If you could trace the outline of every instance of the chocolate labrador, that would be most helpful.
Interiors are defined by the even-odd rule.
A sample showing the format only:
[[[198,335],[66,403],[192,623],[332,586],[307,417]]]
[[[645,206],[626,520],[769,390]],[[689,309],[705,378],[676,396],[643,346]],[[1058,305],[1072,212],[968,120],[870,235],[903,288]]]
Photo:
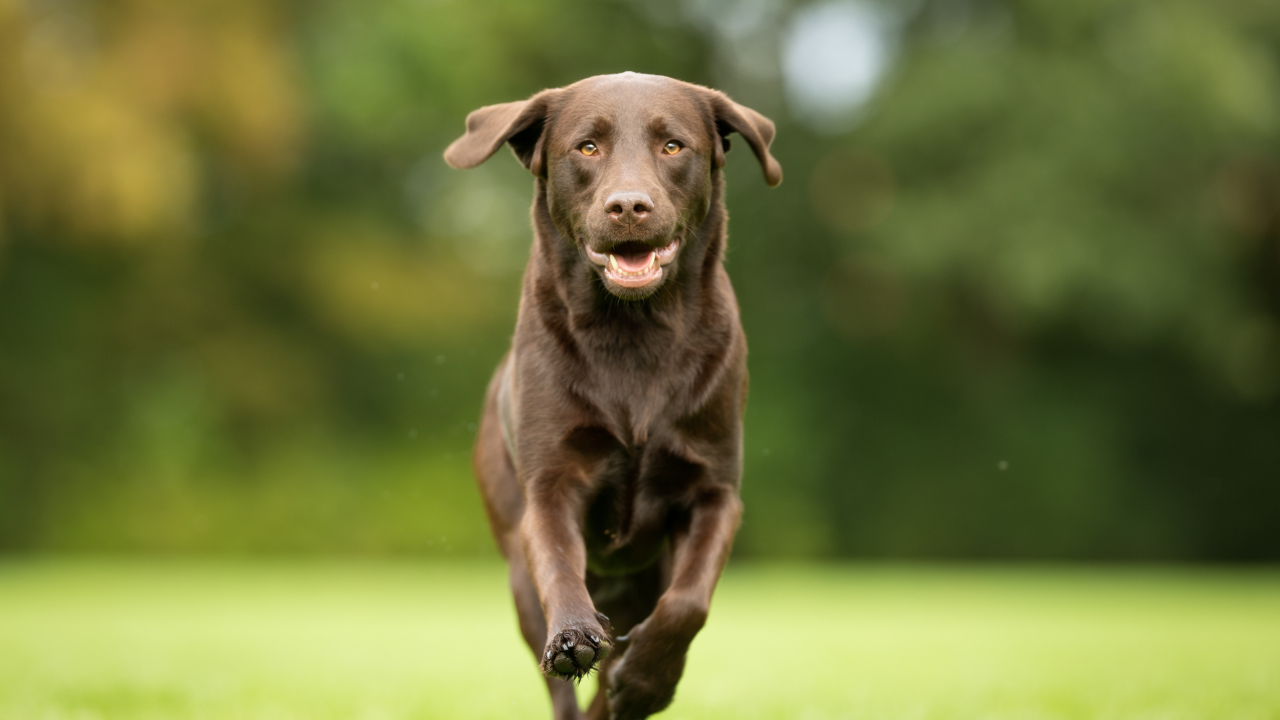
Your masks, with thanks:
[[[444,152],[453,168],[474,168],[507,143],[536,179],[532,215],[535,239],[524,279],[514,340],[489,384],[473,460],[491,527],[507,560],[522,634],[539,659],[558,720],[581,718],[573,682],[599,666],[599,689],[586,716],[627,720],[649,716],[670,704],[692,639],[702,627],[741,515],[742,418],[747,392],[746,345],[733,290],[723,265],[727,229],[722,168],[732,131],[744,138],[762,165],[769,186],[781,182],[781,168],[768,151],[775,129],[769,119],[713,90],[664,77],[630,73],[590,78],[519,101],[480,108],[467,116],[466,133]]]

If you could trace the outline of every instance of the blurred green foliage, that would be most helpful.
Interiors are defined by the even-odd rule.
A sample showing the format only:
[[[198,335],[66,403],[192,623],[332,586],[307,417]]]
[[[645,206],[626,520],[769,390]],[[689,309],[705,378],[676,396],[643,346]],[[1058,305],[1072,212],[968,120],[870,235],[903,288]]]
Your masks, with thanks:
[[[868,103],[842,124],[817,126],[789,104],[778,58],[793,18],[812,4],[740,0],[589,2],[138,0],[0,0],[0,547],[9,551],[489,552],[490,545],[466,462],[484,383],[510,336],[527,245],[530,177],[504,153],[474,172],[451,172],[438,157],[470,110],[596,74],[632,69],[718,86],[775,119],[787,183],[769,192],[739,147],[729,158],[730,264],[753,351],[741,552],[759,555],[1020,558],[1280,559],[1280,518],[1280,6],[1264,0],[930,0],[877,6],[893,31],[893,63]]]

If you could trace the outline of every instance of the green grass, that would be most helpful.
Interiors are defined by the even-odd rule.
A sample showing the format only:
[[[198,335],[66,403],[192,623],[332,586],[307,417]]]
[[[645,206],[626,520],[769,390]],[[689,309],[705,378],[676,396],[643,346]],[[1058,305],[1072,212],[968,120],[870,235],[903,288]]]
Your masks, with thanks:
[[[1273,571],[904,568],[739,566],[723,580],[708,626],[696,642],[675,703],[663,717],[701,720],[765,718],[903,720],[1168,719],[1259,720],[1280,718],[1280,573]],[[518,640],[502,567],[493,563],[464,564],[249,562],[10,561],[0,565],[0,717],[5,720],[196,719],[286,720],[436,718],[548,718],[547,703],[530,654]]]

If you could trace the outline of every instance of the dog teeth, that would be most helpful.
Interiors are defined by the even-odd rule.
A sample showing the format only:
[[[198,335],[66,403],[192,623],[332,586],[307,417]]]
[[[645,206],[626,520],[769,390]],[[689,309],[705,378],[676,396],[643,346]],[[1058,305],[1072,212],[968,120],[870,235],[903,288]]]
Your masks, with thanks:
[[[637,270],[622,269],[613,254],[608,255],[608,262],[609,266],[614,272],[624,276],[628,276],[632,277],[644,275],[656,268],[659,264],[659,260],[656,253],[650,253],[648,262],[644,268]]]

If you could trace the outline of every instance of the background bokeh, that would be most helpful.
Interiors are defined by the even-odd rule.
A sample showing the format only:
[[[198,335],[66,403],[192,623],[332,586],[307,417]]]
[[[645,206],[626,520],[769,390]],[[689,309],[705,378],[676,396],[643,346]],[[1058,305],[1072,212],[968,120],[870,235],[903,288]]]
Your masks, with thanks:
[[[475,171],[450,171],[439,156],[470,110],[597,74],[636,69],[716,86],[774,119],[786,182],[769,191],[740,142],[728,165],[731,242],[728,260],[752,345],[741,556],[975,559],[1280,560],[1280,4],[1266,0],[936,0],[794,3],[778,0],[593,1],[287,0],[0,0],[0,551],[492,555],[467,459],[484,386],[511,333],[528,238],[529,176],[505,151]]]

